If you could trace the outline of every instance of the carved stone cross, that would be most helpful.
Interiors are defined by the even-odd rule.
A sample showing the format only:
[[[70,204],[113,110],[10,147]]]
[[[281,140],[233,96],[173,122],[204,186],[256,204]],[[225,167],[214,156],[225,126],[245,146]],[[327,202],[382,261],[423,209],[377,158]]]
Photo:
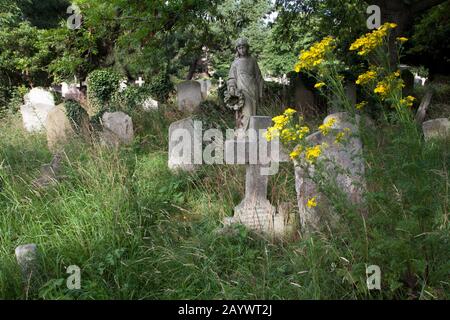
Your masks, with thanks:
[[[255,130],[259,134],[255,137],[249,137],[239,140],[229,140],[225,142],[225,150],[226,162],[230,163],[230,158],[234,156],[237,149],[236,164],[246,164],[245,196],[239,205],[234,208],[234,217],[226,219],[225,224],[240,223],[252,229],[268,232],[283,233],[285,225],[284,222],[284,216],[277,214],[277,210],[270,202],[267,198],[267,189],[271,164],[276,163],[275,169],[278,169],[278,162],[287,161],[287,157],[281,153],[278,143],[265,143],[263,135],[263,132],[271,125],[272,121],[270,117],[256,116],[250,117],[249,131]],[[278,149],[274,154],[270,148],[274,148]],[[246,150],[243,156],[241,150]]]

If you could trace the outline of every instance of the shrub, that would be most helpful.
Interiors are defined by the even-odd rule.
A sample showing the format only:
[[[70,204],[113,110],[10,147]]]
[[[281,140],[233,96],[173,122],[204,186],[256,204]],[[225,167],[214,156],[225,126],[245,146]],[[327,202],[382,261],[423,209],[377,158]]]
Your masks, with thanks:
[[[82,121],[84,117],[87,117],[87,112],[83,109],[79,103],[73,100],[67,100],[64,105],[65,106],[66,114],[75,130],[75,131],[79,132],[80,128],[82,127]]]
[[[171,92],[174,90],[174,87],[167,72],[162,72],[157,75],[152,77],[149,84],[148,89],[149,94],[155,99],[162,103],[167,101]]]
[[[105,69],[106,70],[96,70],[90,73],[88,77],[88,95],[89,101],[94,110],[96,116],[109,108],[113,97],[118,90],[120,85],[120,80],[121,78],[119,74],[113,71]]]

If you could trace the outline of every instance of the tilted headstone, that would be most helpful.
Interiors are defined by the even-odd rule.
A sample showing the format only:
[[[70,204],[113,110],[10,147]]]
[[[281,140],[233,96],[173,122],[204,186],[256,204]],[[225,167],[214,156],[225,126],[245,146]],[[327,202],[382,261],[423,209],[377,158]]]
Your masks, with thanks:
[[[211,89],[212,84],[210,79],[203,79],[201,80],[196,80],[200,83],[201,87],[201,90],[202,98],[205,99],[207,98]]]
[[[196,111],[203,100],[202,96],[201,87],[200,83],[196,81],[191,80],[189,81],[185,81],[177,85],[176,92],[177,90],[177,97],[178,107],[180,111],[192,112]]]
[[[19,246],[15,250],[15,254],[17,262],[22,272],[22,276],[26,282],[31,282],[32,278],[36,276],[36,272],[38,272],[38,250],[36,244],[28,244]]]
[[[427,141],[433,138],[442,138],[449,137],[450,135],[450,122],[448,118],[437,118],[439,119],[435,119],[424,122],[422,126],[425,140]]]
[[[159,102],[155,100],[151,97],[149,97],[142,103],[142,107],[144,110],[145,111],[157,110],[159,107]]]
[[[55,104],[53,96],[50,92],[44,90],[39,88],[33,88],[29,93],[25,95],[24,99],[25,103],[20,109],[22,116],[25,129],[29,132],[38,132],[44,130],[46,126],[47,118],[49,112],[55,108]]]
[[[101,137],[103,141],[107,144],[111,146],[117,147],[121,144],[132,144],[134,137],[133,123],[131,117],[126,114],[122,112],[112,112],[114,113],[105,112],[102,117],[103,131]]]
[[[60,104],[49,112],[47,119],[47,125],[46,129],[47,133],[47,140],[48,146],[50,150],[55,151],[62,145],[66,143],[70,137],[74,134],[71,123],[66,114],[64,104]]]
[[[177,121],[171,124],[169,128],[169,149],[168,166],[170,170],[191,171],[196,169],[194,153],[196,148],[200,147],[200,155],[201,157],[202,137],[196,135],[194,128],[194,121],[191,117]]]
[[[318,160],[325,164],[324,173],[328,183],[335,183],[351,203],[357,204],[362,201],[362,194],[365,185],[364,178],[364,173],[365,169],[362,154],[362,143],[358,135],[358,125],[360,118],[356,114],[356,120],[352,121],[348,113],[343,112],[330,115],[324,119],[324,124],[333,117],[336,122],[332,127],[332,131],[328,135],[324,136],[321,132],[317,132],[307,137],[307,140],[314,145],[324,144],[328,145],[323,150],[321,155]],[[323,218],[334,218],[328,215],[329,211],[326,207],[326,198],[320,193],[316,184],[312,178],[315,174],[317,170],[314,165],[309,165],[307,169],[296,165],[295,170],[297,196],[301,226],[307,232],[315,229],[319,227]],[[346,136],[344,142],[340,143],[336,143],[336,132],[346,132]],[[319,205],[316,207],[308,207],[308,200],[315,198]],[[329,216],[323,217],[324,213]]]
[[[82,105],[85,105],[86,103],[86,96],[84,92],[80,90],[80,88],[73,84],[69,86],[68,87],[63,96],[66,100],[73,100],[78,102]]]
[[[305,85],[303,81],[301,79],[296,82],[295,87],[294,95],[296,107],[297,110],[302,110],[302,111],[314,109],[315,105],[315,99],[313,91],[308,89]]]
[[[41,166],[40,173],[39,177],[32,181],[32,185],[37,189],[42,189],[51,186],[56,185],[61,177],[60,176],[61,167],[63,160],[63,154],[57,151],[54,155],[50,163],[49,164],[45,164]]]

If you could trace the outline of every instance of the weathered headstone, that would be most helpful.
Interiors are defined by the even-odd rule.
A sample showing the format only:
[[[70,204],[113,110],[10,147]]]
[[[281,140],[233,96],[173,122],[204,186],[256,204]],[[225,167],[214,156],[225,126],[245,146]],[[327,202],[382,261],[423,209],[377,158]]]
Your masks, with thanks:
[[[324,176],[330,184],[335,183],[351,203],[357,204],[362,201],[362,194],[365,186],[364,175],[365,170],[362,155],[362,143],[358,135],[358,124],[361,119],[357,115],[354,121],[348,113],[343,112],[330,115],[323,121],[325,123],[332,118],[336,120],[332,128],[332,132],[325,136],[321,132],[317,132],[307,137],[307,140],[314,145],[323,144],[327,144],[318,160],[324,162],[325,168]],[[317,169],[311,164],[306,168],[296,165],[295,169],[297,197],[300,217],[300,224],[306,233],[319,227],[324,218],[333,219],[327,208],[327,200],[319,191],[317,186],[313,178]],[[337,132],[342,132],[346,134],[345,142],[340,143],[336,143],[335,139]],[[308,206],[308,201],[314,197],[319,206]],[[328,217],[323,217],[325,213]]]
[[[87,104],[86,100],[86,96],[84,92],[80,90],[77,86],[72,84],[73,85],[68,86],[68,87],[63,96],[66,100],[72,100],[76,101],[82,105],[83,106],[85,106]]]
[[[142,103],[142,107],[144,111],[146,111],[157,110],[159,107],[159,102],[155,100],[151,97],[149,97]]]
[[[278,235],[279,236],[284,235],[289,227],[286,223],[285,215],[279,212],[275,206],[273,206],[267,198],[267,188],[269,176],[268,172],[269,166],[271,161],[287,161],[286,156],[280,153],[276,153],[278,159],[272,159],[272,152],[269,147],[278,147],[278,144],[267,145],[266,154],[267,158],[263,159],[259,158],[262,154],[259,149],[261,146],[260,139],[265,139],[263,136],[258,134],[256,141],[251,141],[247,139],[246,141],[226,141],[225,146],[225,153],[229,159],[230,149],[233,154],[236,148],[239,152],[239,144],[243,142],[245,155],[239,155],[246,165],[245,196],[239,205],[234,208],[234,216],[225,220],[225,224],[240,223],[252,229]],[[249,129],[264,134],[258,130],[265,130],[271,125],[272,121],[270,117],[256,116],[250,117]],[[249,160],[253,155],[247,154],[251,152],[256,153],[258,157],[255,165]],[[266,169],[266,174],[263,174],[263,169]],[[238,155],[235,156],[234,159],[238,160]]]
[[[25,103],[20,109],[22,116],[25,129],[29,132],[38,132],[44,130],[46,126],[47,118],[48,114],[51,110],[55,108],[55,104],[53,96],[51,93],[39,88],[34,88],[24,97]]]
[[[169,128],[169,151],[168,166],[170,170],[191,171],[196,169],[194,153],[199,152],[196,148],[200,147],[200,154],[201,156],[202,138],[196,135],[194,128],[194,121],[191,117],[177,121],[171,124]]]
[[[450,135],[450,122],[448,118],[437,118],[439,119],[435,119],[424,122],[422,126],[425,140],[427,141],[433,138],[442,138],[449,137]]]
[[[40,176],[33,181],[32,184],[36,189],[42,189],[47,187],[52,186],[57,184],[60,178],[60,172],[61,166],[63,159],[63,153],[56,153],[53,157],[51,162],[42,166],[40,170]]]
[[[203,100],[201,90],[201,86],[199,82],[190,80],[191,81],[185,81],[177,85],[176,89],[177,93],[178,108],[182,111],[193,112],[197,110],[200,104]]]
[[[112,112],[114,113],[105,112],[102,117],[103,131],[101,135],[103,142],[110,146],[117,147],[121,144],[132,144],[134,137],[133,123],[131,117],[126,114],[122,112]]]
[[[309,110],[313,110],[315,107],[315,100],[314,93],[305,86],[304,82],[301,79],[296,82],[295,86],[294,97],[297,111],[298,110],[305,111]]]
[[[211,89],[211,80],[209,79],[202,79],[201,80],[197,80],[200,84],[201,86],[201,90],[202,98],[205,99],[207,98]]]
[[[357,102],[357,88],[355,83],[354,82],[350,82],[345,85],[345,91],[346,95],[352,106],[355,106]]]
[[[15,249],[15,254],[17,262],[22,272],[22,276],[27,283],[31,282],[31,281],[35,274],[38,270],[38,250],[36,244],[27,244],[19,246]]]
[[[415,79],[414,75],[411,71],[407,69],[403,69],[402,71],[401,69],[401,77],[404,82],[404,86],[405,85],[402,91],[403,96],[407,97],[405,96],[413,95],[414,85]]]
[[[67,116],[65,110],[64,104],[60,104],[48,113],[46,130],[47,132],[47,140],[48,146],[51,151],[56,151],[59,147],[67,142],[70,136],[74,134],[70,121]]]

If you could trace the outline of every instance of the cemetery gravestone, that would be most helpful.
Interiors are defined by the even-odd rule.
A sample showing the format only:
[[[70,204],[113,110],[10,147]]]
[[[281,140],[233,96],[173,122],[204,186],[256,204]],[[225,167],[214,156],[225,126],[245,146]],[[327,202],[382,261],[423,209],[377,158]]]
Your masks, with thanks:
[[[28,244],[19,246],[15,250],[15,254],[17,262],[22,272],[23,277],[26,282],[30,282],[32,278],[38,270],[38,252],[36,244]]]
[[[301,80],[298,80],[295,87],[294,96],[296,104],[296,109],[301,111],[304,112],[308,110],[313,110],[315,105],[315,100],[314,93],[305,86],[304,82],[300,79]]]
[[[59,105],[49,112],[47,119],[47,125],[46,129],[47,133],[47,141],[49,149],[53,151],[56,151],[58,147],[67,142],[70,136],[74,134],[71,124],[66,114],[64,104]]]
[[[435,119],[424,122],[422,126],[425,140],[427,141],[433,138],[444,138],[450,136],[450,121],[446,118],[438,118],[440,119]]]
[[[51,163],[43,165],[40,170],[40,176],[31,183],[36,189],[40,189],[57,184],[60,177],[59,175],[63,159],[63,155],[60,153],[56,153],[53,157]]]
[[[48,114],[51,110],[55,108],[55,104],[53,96],[51,93],[39,88],[34,88],[24,97],[25,103],[20,109],[22,116],[25,129],[29,132],[38,132],[43,130],[46,126],[47,118]]]
[[[269,147],[278,148],[279,144],[267,144],[262,131],[255,141],[251,141],[247,138],[243,141],[242,139],[225,141],[225,153],[227,159],[235,159],[238,164],[243,163],[238,160],[239,157],[246,165],[245,197],[239,205],[234,208],[234,217],[225,219],[225,224],[240,223],[252,229],[274,234],[279,235],[285,234],[289,226],[285,224],[287,220],[282,211],[276,209],[267,198],[267,190],[269,175],[263,173],[262,168],[268,169],[270,161],[287,161],[287,157],[283,154],[278,153],[278,157],[272,160],[272,151]],[[258,131],[267,129],[271,125],[272,121],[270,117],[256,116],[250,117],[249,129]],[[267,146],[267,159],[260,159],[262,154],[259,148],[262,145],[258,143],[261,138]],[[249,161],[251,156],[250,152],[256,153],[258,157],[257,163],[255,164]],[[239,144],[244,144],[244,155],[235,154],[235,150],[239,151]],[[252,143],[257,145],[251,146]]]
[[[169,153],[168,166],[171,170],[194,171],[196,168],[194,154],[196,146],[202,146],[202,137],[198,137],[195,133],[193,119],[190,117],[178,121],[171,124],[169,128]]]
[[[145,111],[157,110],[159,107],[159,102],[155,100],[151,97],[149,97],[143,102],[142,107],[144,110]]]
[[[357,103],[357,88],[355,83],[354,82],[350,82],[345,85],[345,89],[346,95],[349,100],[350,101],[352,106],[355,106]]]
[[[411,71],[407,69],[403,69],[402,71],[401,69],[401,77],[404,82],[405,87],[403,89],[403,93],[402,93],[404,97],[411,95],[413,95],[414,85],[415,79],[414,75]]]
[[[205,99],[207,98],[211,89],[211,80],[209,79],[203,79],[201,80],[197,80],[200,84],[201,86],[201,90],[202,98]]]
[[[176,92],[177,90],[177,95],[178,107],[180,111],[192,112],[196,111],[203,100],[202,95],[200,82],[189,80],[189,81],[185,81],[177,85]]]
[[[356,121],[352,121],[351,116],[347,113],[344,112],[331,115],[325,118],[324,123],[334,117],[335,123],[332,128],[334,131],[325,136],[321,132],[317,132],[307,137],[307,140],[314,145],[326,143],[328,147],[324,148],[318,161],[324,161],[325,167],[325,176],[328,182],[335,182],[339,190],[343,192],[351,203],[357,204],[362,201],[362,194],[365,185],[364,178],[364,164],[362,156],[362,143],[358,135],[358,124],[360,120],[359,116],[356,116]],[[318,192],[318,187],[312,178],[316,172],[315,165],[310,165],[307,169],[296,165],[295,170],[297,196],[301,226],[307,232],[318,228],[324,217],[325,218],[333,219],[326,207],[326,198]],[[335,136],[337,132],[344,132],[348,130],[346,141],[342,143],[335,143]],[[308,208],[308,200],[315,197],[320,206]]]
[[[131,144],[134,138],[133,123],[131,117],[126,114],[122,112],[112,112],[114,113],[105,112],[102,117],[103,131],[101,135],[102,140],[108,145],[112,146],[117,147],[121,144]]]

